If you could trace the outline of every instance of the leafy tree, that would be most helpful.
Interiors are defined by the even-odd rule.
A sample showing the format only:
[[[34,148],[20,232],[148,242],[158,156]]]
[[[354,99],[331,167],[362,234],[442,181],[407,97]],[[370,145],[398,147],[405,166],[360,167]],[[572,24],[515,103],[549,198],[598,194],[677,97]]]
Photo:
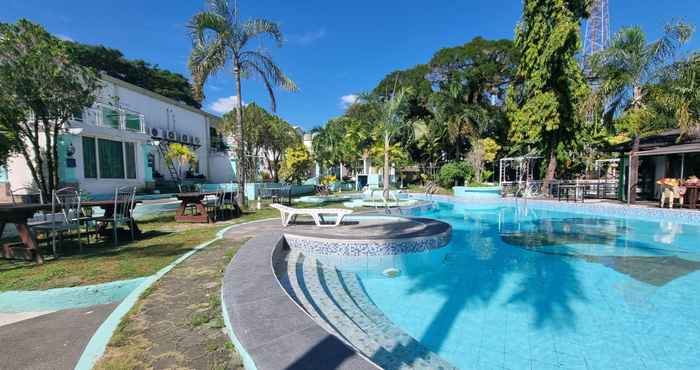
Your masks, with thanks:
[[[405,107],[405,100],[408,89],[402,88],[393,93],[389,98],[385,98],[372,96],[366,98],[373,99],[371,103],[375,106],[379,119],[375,128],[377,136],[381,138],[384,148],[383,152],[384,156],[383,165],[383,181],[384,197],[388,199],[389,195],[390,151],[391,141],[409,125],[403,116],[403,110]]]
[[[70,117],[95,103],[98,80],[94,72],[74,62],[64,43],[52,36],[40,26],[23,19],[14,24],[0,24],[0,97],[0,102],[9,102],[10,106],[5,106],[0,112],[3,129],[16,135],[13,149],[22,154],[29,168],[33,180],[44,193],[48,194],[59,185],[58,170],[58,145],[59,135],[68,125]]]
[[[198,109],[201,108],[201,103],[194,98],[191,86],[187,78],[180,74],[161,69],[157,66],[141,60],[130,60],[124,57],[121,51],[100,45],[88,45],[70,41],[63,41],[77,63],[108,75],[189,105]]]
[[[12,96],[1,91],[0,92],[0,166],[7,164],[7,161],[11,155],[17,153],[18,149],[16,143],[18,139],[17,134],[12,128],[16,123],[25,120],[24,112],[17,105],[14,101]]]
[[[663,66],[667,65],[677,49],[690,38],[693,30],[689,25],[680,22],[667,25],[664,34],[658,40],[648,43],[645,35],[639,27],[624,28],[614,36],[609,48],[593,55],[590,61],[591,69],[600,86],[591,95],[588,106],[605,107],[607,118],[619,117],[617,122],[619,129],[632,135],[634,139],[632,152],[639,150],[640,136],[650,129],[647,122],[654,122],[653,113],[644,102],[647,91],[646,87],[657,79]],[[629,181],[631,195],[636,188],[639,161],[637,156],[632,156],[630,161],[631,175]],[[634,202],[634,197],[630,197],[630,201]]]
[[[290,91],[297,91],[297,86],[273,61],[270,55],[263,50],[249,50],[250,43],[257,38],[269,35],[278,45],[282,47],[283,36],[277,24],[266,19],[240,20],[240,13],[236,3],[232,7],[227,0],[208,0],[206,10],[193,16],[189,24],[193,45],[188,64],[191,71],[194,84],[194,96],[199,100],[203,99],[203,86],[208,78],[231,64],[236,86],[236,118],[238,127],[237,146],[238,185],[240,190],[237,194],[239,204],[244,204],[245,173],[244,169],[245,153],[242,97],[241,90],[241,78],[256,76],[263,81],[271,101],[271,111],[276,111],[276,101],[273,89],[278,86]]]
[[[286,149],[280,175],[284,180],[288,182],[300,184],[303,180],[307,179],[311,170],[313,163],[311,156],[305,146],[300,144],[300,145]]]
[[[543,188],[548,189],[549,183],[554,179],[558,161],[566,160],[568,148],[575,144],[577,130],[580,125],[580,118],[577,111],[577,105],[587,96],[588,88],[579,64],[575,57],[581,45],[580,28],[580,18],[587,17],[587,0],[525,0],[522,19],[516,29],[515,45],[521,56],[516,72],[514,81],[510,85],[506,100],[507,111],[511,124],[511,139],[520,150],[539,149],[547,158],[547,168]]]
[[[165,154],[165,159],[173,164],[177,167],[178,182],[181,182],[183,177],[183,170],[185,170],[196,162],[196,154],[187,146],[182,144],[176,143],[169,144],[167,152]]]
[[[493,162],[496,158],[498,151],[502,148],[491,138],[484,138],[486,139],[481,139],[475,142],[467,156],[467,161],[471,166],[474,172],[474,182],[481,183],[483,179],[482,175],[486,173],[485,167],[485,163],[489,162]]]
[[[450,162],[442,166],[439,172],[438,181],[441,186],[445,188],[451,188],[454,186],[459,186],[470,182],[473,176],[473,168],[466,162],[461,161],[459,162]]]

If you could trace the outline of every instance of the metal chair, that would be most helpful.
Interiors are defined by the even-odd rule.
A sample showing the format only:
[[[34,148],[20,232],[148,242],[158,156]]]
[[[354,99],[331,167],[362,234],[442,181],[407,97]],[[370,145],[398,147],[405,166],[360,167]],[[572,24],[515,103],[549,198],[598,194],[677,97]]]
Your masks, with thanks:
[[[218,189],[211,195],[206,195],[202,200],[202,204],[205,206],[207,213],[212,212],[213,214],[214,221],[217,221],[217,216],[220,210],[220,205],[221,207],[223,197],[223,193],[222,189]]]
[[[225,185],[227,185],[224,189],[223,194],[222,205],[223,209],[230,209],[232,215],[238,212],[238,205],[235,198],[236,194],[234,190],[234,184],[230,183]]]
[[[45,201],[43,192],[41,190],[30,187],[18,187],[20,188],[10,189],[10,193],[13,205],[24,204],[44,204]],[[42,211],[36,212],[33,218],[29,220],[28,225],[30,227],[47,222],[47,217],[46,212]],[[36,219],[38,214],[41,219]]]
[[[57,256],[56,237],[67,231],[77,230],[79,247],[82,251],[81,235],[80,226],[81,196],[79,191],[72,187],[68,187],[53,191],[52,198],[52,205],[50,219],[46,222],[35,225],[31,228],[39,232],[43,232],[52,236],[52,250],[55,257]]]
[[[105,222],[113,224],[113,241],[115,248],[118,243],[118,227],[121,225],[128,225],[131,233],[131,241],[135,240],[133,215],[132,215],[135,204],[135,196],[136,188],[133,186],[126,186],[115,189],[114,203],[114,213],[112,217],[108,217],[104,219]]]

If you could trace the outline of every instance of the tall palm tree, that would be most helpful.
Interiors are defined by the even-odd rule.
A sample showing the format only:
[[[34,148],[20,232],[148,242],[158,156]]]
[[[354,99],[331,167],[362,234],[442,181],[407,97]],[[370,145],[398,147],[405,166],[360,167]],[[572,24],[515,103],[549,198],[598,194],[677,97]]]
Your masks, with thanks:
[[[205,10],[193,16],[188,26],[190,30],[193,46],[188,63],[193,78],[195,99],[203,100],[203,87],[206,79],[231,65],[236,85],[236,100],[235,104],[237,127],[237,179],[239,188],[237,194],[238,204],[244,204],[245,168],[244,132],[241,87],[241,78],[259,77],[267,89],[271,102],[271,111],[276,111],[276,101],[273,88],[280,87],[289,91],[298,91],[297,86],[273,61],[270,55],[264,49],[252,50],[247,47],[257,37],[267,36],[273,39],[279,48],[283,44],[283,36],[277,24],[265,19],[256,19],[241,21],[237,4],[231,5],[228,0],[208,0]]]
[[[634,202],[639,163],[636,153],[639,149],[640,137],[644,129],[643,125],[648,119],[644,101],[646,93],[645,87],[657,79],[660,72],[674,56],[679,47],[689,39],[692,33],[692,27],[681,22],[665,26],[665,32],[659,39],[649,43],[640,27],[623,28],[613,38],[609,48],[593,55],[590,60],[591,70],[598,85],[591,96],[592,103],[586,105],[596,107],[604,107],[606,118],[619,117],[628,122],[628,129],[634,134],[634,139],[630,165],[629,191],[628,198],[630,202]]]

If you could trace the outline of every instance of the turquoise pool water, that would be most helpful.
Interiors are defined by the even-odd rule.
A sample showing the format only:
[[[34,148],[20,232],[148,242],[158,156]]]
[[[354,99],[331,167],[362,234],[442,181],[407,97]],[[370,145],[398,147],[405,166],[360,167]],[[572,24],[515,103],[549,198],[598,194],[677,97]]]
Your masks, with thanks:
[[[444,250],[404,256],[401,265],[421,268],[405,268],[398,278],[385,278],[376,268],[356,271],[367,294],[390,320],[425,346],[461,369],[700,369],[700,227],[666,222],[649,222],[601,216],[592,216],[533,208],[517,209],[511,206],[473,209],[442,204],[435,210],[423,212],[419,216],[433,217],[450,223],[453,228],[452,242]]]

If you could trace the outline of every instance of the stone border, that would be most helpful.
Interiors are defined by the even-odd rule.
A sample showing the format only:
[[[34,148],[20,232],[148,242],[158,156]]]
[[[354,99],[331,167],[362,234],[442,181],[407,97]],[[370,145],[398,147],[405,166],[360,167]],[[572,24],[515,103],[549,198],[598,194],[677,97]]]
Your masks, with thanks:
[[[215,238],[200,244],[195,247],[189,252],[181,256],[169,265],[163,268],[154,274],[144,278],[143,282],[132,291],[114,310],[100,326],[89,341],[80,358],[74,370],[91,370],[104,353],[107,345],[117,327],[122,320],[138,301],[142,294],[164,275],[177,265],[185,260],[198,251],[222,239],[224,234],[228,231],[237,227],[253,223],[264,222],[274,220],[272,218],[231,225],[217,232]]]
[[[273,268],[273,257],[278,257],[285,243],[280,231],[257,236],[244,244],[226,269],[222,291],[222,305],[225,309],[224,316],[235,344],[244,357],[249,356],[252,363],[246,363],[246,369],[313,369],[328,368],[354,370],[377,370],[376,366],[336,336],[326,331],[293,302],[281,286]]]

